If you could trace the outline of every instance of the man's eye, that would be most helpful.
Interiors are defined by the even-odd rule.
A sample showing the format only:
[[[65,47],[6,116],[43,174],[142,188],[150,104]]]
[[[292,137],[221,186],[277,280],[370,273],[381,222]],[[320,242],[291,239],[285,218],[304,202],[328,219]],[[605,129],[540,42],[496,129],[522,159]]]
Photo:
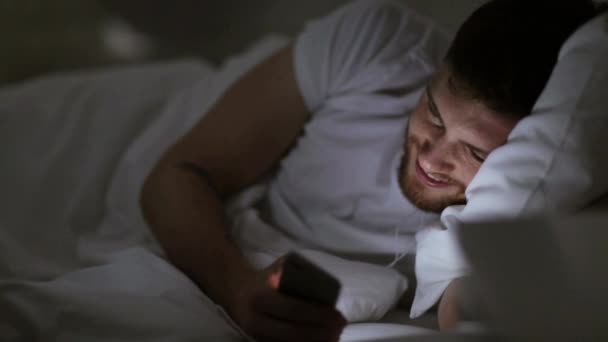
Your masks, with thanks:
[[[473,158],[480,163],[483,163],[487,157],[485,154],[479,152],[472,149],[470,149],[470,152]]]
[[[437,127],[443,127],[443,123],[441,119],[430,110],[429,109],[430,120],[433,125]]]

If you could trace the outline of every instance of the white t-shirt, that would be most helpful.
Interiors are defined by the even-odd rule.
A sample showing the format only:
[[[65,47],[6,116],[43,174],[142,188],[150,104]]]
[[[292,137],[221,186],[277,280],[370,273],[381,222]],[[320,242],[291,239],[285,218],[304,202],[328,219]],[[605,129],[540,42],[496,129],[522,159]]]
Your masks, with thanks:
[[[441,62],[450,40],[425,18],[421,17],[396,1],[356,1],[324,18],[311,23],[297,39],[295,46],[295,68],[297,80],[307,107],[314,115],[305,128],[305,133],[282,162],[275,178],[271,181],[268,196],[271,223],[299,242],[336,254],[376,257],[384,255],[388,261],[396,253],[415,253],[414,234],[438,216],[418,210],[404,197],[398,184],[398,168],[402,156],[407,119],[417,103],[424,87]]]

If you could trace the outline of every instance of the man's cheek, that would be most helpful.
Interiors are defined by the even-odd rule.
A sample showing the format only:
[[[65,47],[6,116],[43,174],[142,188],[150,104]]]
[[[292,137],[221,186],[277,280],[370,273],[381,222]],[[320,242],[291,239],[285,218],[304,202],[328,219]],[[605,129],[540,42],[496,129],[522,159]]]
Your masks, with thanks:
[[[460,175],[455,179],[462,179],[461,184],[463,184],[463,187],[466,188],[470,185],[473,180],[478,173],[481,168],[481,165],[477,165],[479,166],[474,166],[466,170]]]

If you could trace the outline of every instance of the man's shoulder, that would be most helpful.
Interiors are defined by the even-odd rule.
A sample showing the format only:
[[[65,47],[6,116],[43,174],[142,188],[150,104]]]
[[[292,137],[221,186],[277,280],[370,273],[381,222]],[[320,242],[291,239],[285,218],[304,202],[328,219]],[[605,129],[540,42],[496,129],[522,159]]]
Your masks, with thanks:
[[[398,25],[406,25],[411,24],[417,26],[423,26],[429,29],[433,29],[442,30],[433,20],[418,12],[409,6],[404,1],[394,0],[356,0],[342,8],[344,15],[356,17],[361,20],[368,20],[371,22]]]
[[[370,52],[377,51],[371,55],[383,54],[377,50],[386,50],[387,58],[401,58],[405,55],[414,54],[419,58],[433,65],[443,59],[451,41],[451,35],[432,19],[416,11],[401,0],[356,0],[341,9],[342,13],[340,16],[344,26],[349,28],[349,31],[358,36],[357,41],[365,46],[365,50]]]

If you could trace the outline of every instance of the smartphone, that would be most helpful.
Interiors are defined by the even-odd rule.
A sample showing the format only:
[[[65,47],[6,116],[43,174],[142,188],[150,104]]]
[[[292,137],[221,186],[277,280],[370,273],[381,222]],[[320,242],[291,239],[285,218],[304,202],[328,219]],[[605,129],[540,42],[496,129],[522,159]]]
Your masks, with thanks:
[[[296,253],[292,252],[287,255],[283,265],[278,291],[284,294],[308,301],[328,306],[335,307],[340,292],[341,286],[340,282],[330,274],[302,256]]]

